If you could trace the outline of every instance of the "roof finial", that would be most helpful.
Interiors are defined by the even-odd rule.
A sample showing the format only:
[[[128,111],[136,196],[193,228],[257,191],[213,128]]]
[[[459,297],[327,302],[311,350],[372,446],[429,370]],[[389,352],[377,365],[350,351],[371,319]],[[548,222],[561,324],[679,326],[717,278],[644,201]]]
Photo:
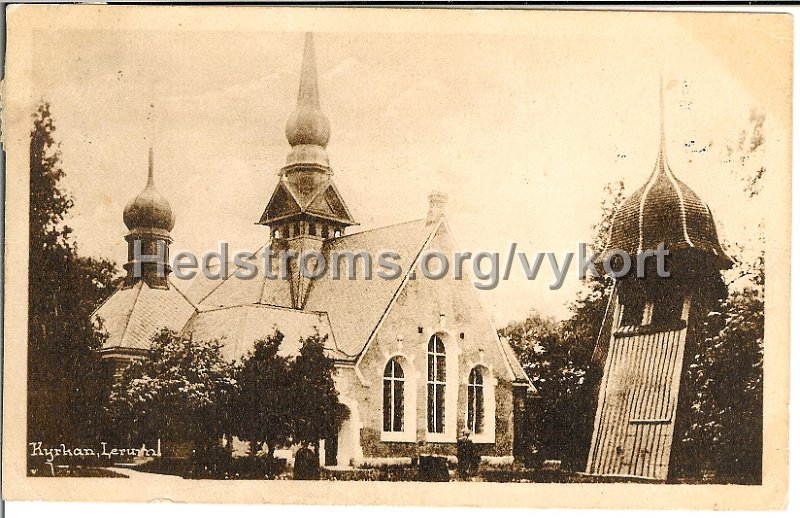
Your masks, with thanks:
[[[665,155],[665,118],[664,95],[664,89],[663,72],[660,78],[660,137],[659,150],[662,155]]]
[[[154,185],[153,160],[153,146],[149,147],[148,160],[148,176],[147,185]]]

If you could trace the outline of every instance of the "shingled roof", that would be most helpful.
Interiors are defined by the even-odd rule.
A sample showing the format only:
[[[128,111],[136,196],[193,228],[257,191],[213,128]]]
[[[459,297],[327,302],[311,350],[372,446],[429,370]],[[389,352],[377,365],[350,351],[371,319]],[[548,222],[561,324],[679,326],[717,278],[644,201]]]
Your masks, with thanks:
[[[253,278],[247,279],[240,278],[235,274],[242,269],[228,266],[228,275],[224,280],[209,284],[206,280],[196,280],[199,284],[198,288],[191,287],[189,291],[198,297],[195,304],[203,308],[215,308],[246,304],[263,304],[291,308],[292,304],[290,281],[286,279],[275,278],[271,279],[264,275],[263,268],[263,250],[271,244],[269,243],[261,247],[251,260],[258,268],[258,272]],[[271,263],[273,276],[278,278],[280,263],[276,258]]]
[[[317,330],[321,336],[328,335],[326,346],[334,360],[346,358],[338,348],[326,313],[301,311],[283,307],[278,307],[262,304],[246,304],[219,308],[202,310],[192,316],[181,333],[200,341],[218,341],[224,344],[222,352],[226,360],[238,360],[253,348],[254,342],[272,335],[277,328],[284,336],[280,351],[283,356],[292,357],[299,355],[301,339],[313,335]]]
[[[670,169],[662,146],[654,170],[647,182],[624,201],[614,216],[609,239],[599,259],[600,264],[615,251],[620,250],[626,252],[632,257],[645,250],[656,250],[661,242],[670,253],[687,250],[698,251],[711,257],[719,269],[729,269],[732,263],[720,245],[714,220],[709,207],[684,183],[678,179]]]
[[[643,251],[656,250],[661,243],[671,253],[688,251],[699,252],[719,269],[731,268],[732,262],[720,245],[714,220],[709,207],[684,183],[678,179],[669,167],[666,154],[664,103],[664,88],[662,80],[660,91],[660,135],[658,155],[654,169],[646,183],[625,200],[614,215],[608,241],[598,260],[598,265],[602,265],[606,259],[617,251],[623,251],[633,258]]]
[[[400,258],[397,262],[402,269],[402,275],[390,280],[381,278],[376,275],[379,270],[376,262],[373,268],[373,277],[369,281],[364,274],[363,260],[356,261],[355,279],[348,279],[346,267],[342,267],[342,279],[336,280],[329,274],[314,280],[305,305],[305,310],[327,312],[340,349],[353,358],[359,355],[400,287],[404,278],[436,227],[425,225],[425,220],[421,219],[345,236],[329,241],[324,251],[329,261],[332,252],[348,252],[367,251],[375,262],[381,250],[390,250],[396,252]]]
[[[169,289],[150,288],[145,281],[141,280],[131,286],[124,286],[118,290],[95,311],[93,318],[101,322],[103,330],[109,335],[103,346],[104,350],[119,348],[149,350],[152,339],[163,327],[178,333],[195,310],[195,307],[169,279]]]

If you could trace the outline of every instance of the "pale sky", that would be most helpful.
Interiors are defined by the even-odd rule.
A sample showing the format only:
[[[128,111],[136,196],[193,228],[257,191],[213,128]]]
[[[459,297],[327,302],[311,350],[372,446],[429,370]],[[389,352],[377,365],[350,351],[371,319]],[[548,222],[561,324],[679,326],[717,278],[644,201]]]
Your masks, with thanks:
[[[418,32],[373,30],[366,24],[361,32],[314,29],[321,104],[331,123],[330,158],[338,188],[363,230],[424,217],[428,193],[435,188],[449,193],[448,218],[458,244],[465,250],[506,250],[512,240],[525,252],[552,251],[561,257],[592,237],[591,226],[598,218],[604,184],[623,179],[629,193],[644,183],[656,160],[659,122],[659,77],[664,77],[668,161],[676,174],[711,205],[722,238],[744,242],[764,215],[764,204],[746,198],[740,176],[770,162],[770,153],[785,153],[788,145],[788,63],[770,51],[788,36],[776,32],[776,17],[697,15],[555,13],[519,13],[527,22],[509,33],[420,27]],[[69,220],[83,253],[125,262],[123,207],[145,186],[148,146],[154,146],[156,186],[170,201],[177,218],[173,249],[201,252],[226,239],[232,249],[255,249],[268,240],[267,228],[255,225],[274,187],[289,148],[283,128],[296,100],[304,31],[312,27],[297,23],[293,31],[274,31],[267,10],[250,10],[247,16],[214,13],[215,30],[196,30],[176,12],[162,11],[163,26],[112,29],[112,13],[95,16],[80,29],[61,29],[57,18],[33,42],[32,98],[49,100],[62,146],[65,184],[76,200]],[[549,269],[534,281],[525,280],[516,265],[516,275],[482,297],[498,325],[524,317],[532,308],[563,318],[579,284],[574,272],[560,291],[549,291]],[[725,146],[735,146],[742,131],[752,131],[751,111],[764,113],[766,143],[742,162],[731,163]]]

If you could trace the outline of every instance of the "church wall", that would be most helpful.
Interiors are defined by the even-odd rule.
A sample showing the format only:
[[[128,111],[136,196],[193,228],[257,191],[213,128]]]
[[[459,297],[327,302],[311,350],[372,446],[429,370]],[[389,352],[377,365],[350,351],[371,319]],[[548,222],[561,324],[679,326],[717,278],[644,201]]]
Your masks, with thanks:
[[[480,304],[478,295],[469,280],[454,280],[449,276],[439,280],[426,279],[420,274],[416,280],[409,279],[357,367],[367,386],[360,382],[350,385],[347,397],[358,402],[360,418],[360,441],[363,457],[414,457],[420,451],[431,454],[454,455],[457,435],[466,426],[467,382],[471,369],[479,364],[485,373],[484,383],[486,398],[484,433],[473,437],[481,454],[487,456],[511,456],[513,448],[513,380],[500,347],[494,325]],[[427,431],[427,343],[433,334],[438,334],[446,345],[447,383],[445,402],[445,429],[443,434],[429,435]],[[383,434],[383,373],[388,359],[399,356],[405,376],[406,425],[402,433]],[[443,226],[431,242],[431,248],[451,255],[452,246]],[[489,417],[493,410],[495,420],[489,424]]]

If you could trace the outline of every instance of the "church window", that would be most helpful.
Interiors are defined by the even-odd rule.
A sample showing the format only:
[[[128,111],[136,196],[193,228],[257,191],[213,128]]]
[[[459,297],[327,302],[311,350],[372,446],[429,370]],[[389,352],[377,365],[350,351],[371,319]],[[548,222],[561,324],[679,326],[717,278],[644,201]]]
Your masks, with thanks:
[[[484,424],[484,392],[483,375],[479,367],[476,367],[471,370],[468,380],[467,393],[467,427],[472,433],[479,434],[483,432]]]
[[[328,225],[323,225],[322,227],[321,236],[322,238],[327,239],[329,236],[329,229]]]
[[[289,238],[289,226],[287,225],[285,225],[282,230],[282,237],[285,238]]]
[[[342,234],[342,230],[340,229],[336,229],[335,231],[334,229],[333,237],[336,238],[341,237]]]
[[[403,431],[404,414],[404,385],[405,381],[403,369],[397,358],[392,358],[385,367],[383,381],[383,432],[399,432]]]
[[[293,226],[293,236],[297,236],[301,234],[301,228],[300,224],[296,222]]]
[[[445,348],[444,344],[439,336],[433,335],[429,340],[427,357],[428,361],[427,404],[427,412],[428,432],[433,433],[444,433],[445,413],[446,361]]]
[[[273,238],[277,239],[281,237],[280,233],[281,234],[279,229],[275,229],[274,231],[273,229]]]
[[[314,222],[310,222],[309,225],[309,235],[313,236],[317,236],[316,225]]]

